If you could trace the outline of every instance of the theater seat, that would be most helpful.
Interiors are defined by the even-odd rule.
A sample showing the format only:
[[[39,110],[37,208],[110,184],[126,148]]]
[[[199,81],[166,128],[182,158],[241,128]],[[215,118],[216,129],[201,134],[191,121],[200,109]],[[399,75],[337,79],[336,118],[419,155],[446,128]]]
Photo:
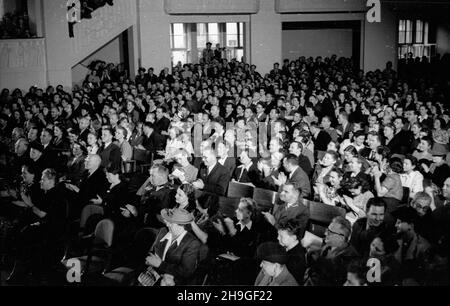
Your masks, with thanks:
[[[227,196],[229,197],[233,197],[238,198],[245,197],[252,198],[253,196],[254,191],[254,187],[244,184],[236,182],[230,182],[228,186],[228,191]]]
[[[334,217],[340,216],[345,217],[346,212],[343,208],[325,204],[323,203],[306,200],[303,200],[305,205],[309,208],[310,215],[309,224],[309,231],[313,234],[319,237],[324,237],[326,229],[331,222]]]

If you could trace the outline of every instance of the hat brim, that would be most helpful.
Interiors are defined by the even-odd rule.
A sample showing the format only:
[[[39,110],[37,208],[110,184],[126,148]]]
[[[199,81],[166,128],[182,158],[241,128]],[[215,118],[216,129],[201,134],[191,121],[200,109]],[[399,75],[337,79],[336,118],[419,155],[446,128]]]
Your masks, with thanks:
[[[170,223],[176,223],[174,224],[184,225],[189,224],[194,220],[190,218],[185,220],[175,220],[172,216],[168,214],[169,210],[168,209],[164,209],[161,211],[161,215],[164,220]]]

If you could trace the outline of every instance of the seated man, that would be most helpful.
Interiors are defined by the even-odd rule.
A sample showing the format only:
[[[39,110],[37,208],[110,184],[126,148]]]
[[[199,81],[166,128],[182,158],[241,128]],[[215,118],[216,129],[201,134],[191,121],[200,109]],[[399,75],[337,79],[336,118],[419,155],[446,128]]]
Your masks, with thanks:
[[[284,203],[274,206],[272,213],[266,212],[262,213],[269,224],[274,227],[278,225],[282,220],[291,219],[298,220],[300,229],[298,233],[299,237],[303,237],[306,229],[309,218],[309,209],[303,203],[300,191],[293,183],[287,183],[283,185],[280,194],[280,200]]]
[[[239,160],[241,164],[235,170],[233,176],[233,180],[238,182],[245,183],[252,183],[252,182],[251,178],[255,175],[251,173],[253,172],[257,172],[257,168],[253,161],[249,156],[249,154],[250,154],[248,150],[245,150],[241,152],[239,159]]]
[[[173,198],[174,200],[174,191],[168,180],[168,169],[161,165],[155,165],[150,170],[150,176],[139,189],[136,194],[140,198],[137,207],[138,218],[141,225],[156,228],[162,228],[164,224],[159,213],[161,209],[174,207]]]
[[[205,191],[205,192],[214,193],[222,196],[226,194],[228,184],[230,180],[230,176],[227,171],[225,167],[218,163],[217,158],[215,151],[211,147],[203,150],[202,154],[202,158],[204,163],[206,167],[200,170],[198,179],[193,183],[194,188]]]
[[[284,158],[283,163],[285,169],[289,174],[288,178],[281,172],[278,178],[274,178],[274,182],[279,186],[281,186],[287,182],[295,186],[300,189],[302,197],[307,198],[311,193],[311,185],[309,179],[307,175],[299,165],[297,157],[293,154],[289,154]]]
[[[146,265],[153,268],[159,275],[168,274],[173,276],[173,280],[176,285],[185,285],[189,283],[197,268],[199,251],[201,244],[199,240],[192,234],[185,229],[185,226],[193,221],[193,215],[182,209],[163,209],[160,213],[166,226],[160,230],[146,260]],[[143,285],[141,275],[138,279]]]
[[[176,178],[177,178],[183,183],[191,183],[195,181],[197,177],[198,173],[198,169],[189,162],[188,158],[190,157],[188,152],[184,149],[180,149],[175,155],[175,160],[178,164],[174,166],[174,171],[171,175]],[[175,173],[176,169],[177,170],[179,171]],[[182,173],[177,173],[180,172]]]
[[[332,285],[337,286],[341,286],[345,283],[347,275],[347,267],[352,260],[358,257],[358,253],[349,242],[351,233],[351,223],[343,217],[339,216],[334,218],[326,231],[323,246],[317,250],[309,250],[307,257],[308,267],[306,273],[305,280],[305,285],[322,286]]]
[[[398,259],[401,265],[401,277],[405,284],[405,280],[410,280],[417,284],[422,280],[423,275],[421,275],[430,250],[430,246],[429,242],[417,233],[414,225],[418,217],[416,211],[411,207],[402,206],[393,212],[393,216],[396,220],[396,229],[397,231],[399,248],[394,256]]]
[[[258,261],[261,261],[261,270],[255,281],[255,286],[298,286],[297,282],[286,266],[288,262],[288,257],[285,249],[280,245],[274,242],[267,242],[259,245],[257,252],[257,257]]]
[[[351,238],[350,242],[355,249],[363,256],[368,255],[370,248],[370,244],[376,236],[383,232],[388,231],[393,231],[385,222],[386,203],[379,199],[373,198],[368,201],[366,208],[366,217],[356,220],[353,225]]]
[[[301,242],[303,238],[302,233],[302,229],[301,225],[298,220],[290,219],[286,219],[281,221],[278,225],[278,240],[281,246],[282,246],[286,249],[288,258],[286,265],[288,270],[294,277],[298,284],[302,284],[304,280],[304,273],[306,268],[306,264],[305,259],[306,251]]]

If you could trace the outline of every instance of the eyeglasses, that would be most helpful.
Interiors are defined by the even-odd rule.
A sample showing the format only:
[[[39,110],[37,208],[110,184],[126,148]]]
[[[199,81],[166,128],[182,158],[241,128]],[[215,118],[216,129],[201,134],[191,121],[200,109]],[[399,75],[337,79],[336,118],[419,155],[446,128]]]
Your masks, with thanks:
[[[325,232],[325,235],[333,234],[338,235],[344,237],[345,237],[343,234],[339,233],[333,231],[328,228],[327,228]]]

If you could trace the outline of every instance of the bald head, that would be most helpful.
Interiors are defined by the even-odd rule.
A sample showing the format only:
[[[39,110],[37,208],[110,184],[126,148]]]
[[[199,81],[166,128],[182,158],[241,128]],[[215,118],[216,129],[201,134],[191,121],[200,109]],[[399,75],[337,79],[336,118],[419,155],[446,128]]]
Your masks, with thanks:
[[[28,147],[29,143],[27,139],[24,138],[20,138],[16,141],[15,146],[15,154],[19,155],[17,156],[21,156],[24,154],[25,154],[28,149]]]
[[[97,170],[101,164],[101,160],[102,161],[100,156],[96,154],[91,154],[87,156],[85,160],[85,168],[91,172],[91,173]]]

